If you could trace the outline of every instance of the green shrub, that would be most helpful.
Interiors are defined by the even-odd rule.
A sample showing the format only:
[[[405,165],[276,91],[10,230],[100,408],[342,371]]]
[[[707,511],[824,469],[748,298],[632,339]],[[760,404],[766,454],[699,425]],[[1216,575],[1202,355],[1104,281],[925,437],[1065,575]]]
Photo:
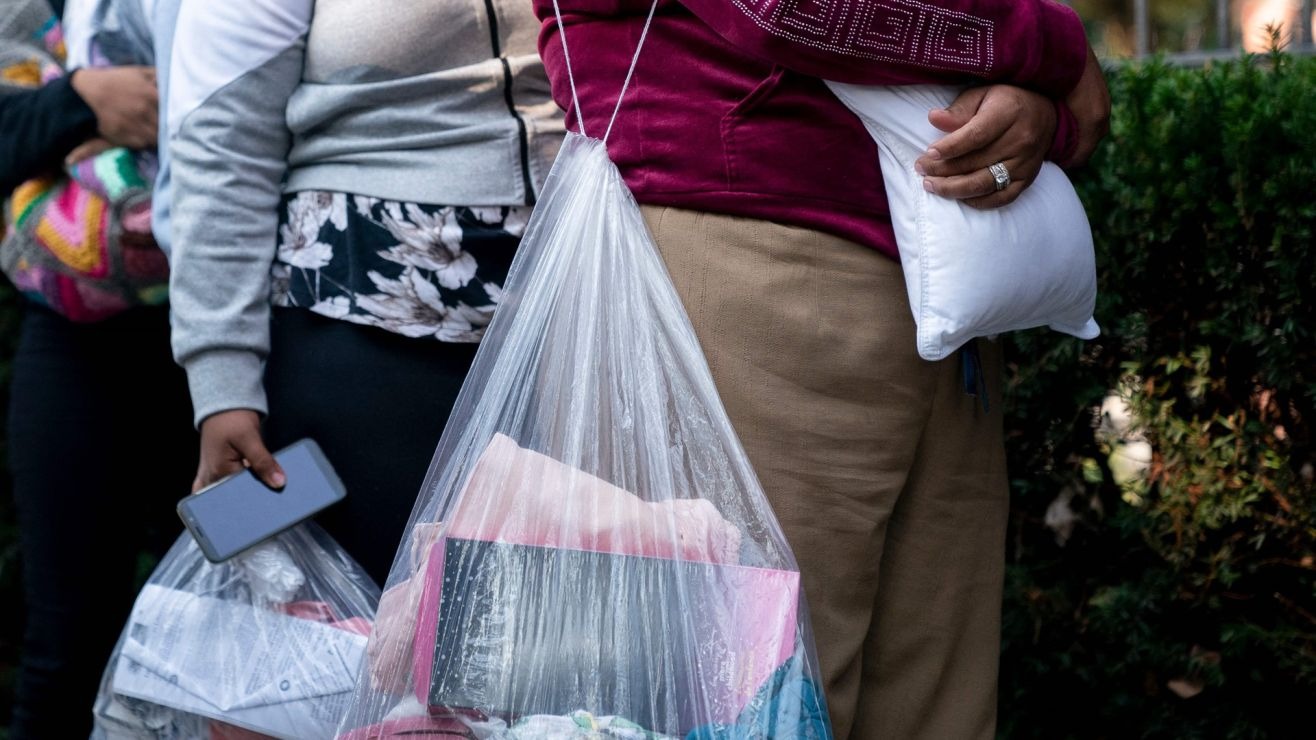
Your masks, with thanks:
[[[1316,409],[1316,59],[1273,54],[1192,70],[1151,63],[1120,68],[1109,75],[1115,104],[1111,136],[1077,180],[1097,239],[1102,338],[1087,344],[1032,332],[1012,337],[1008,414],[1014,503],[1002,673],[1001,734],[1011,738],[1224,738],[1311,737],[1310,703],[1316,696],[1316,493],[1312,480]],[[1121,434],[1099,409],[1111,390],[1128,403],[1133,426]],[[1149,465],[1128,461],[1150,451]]]

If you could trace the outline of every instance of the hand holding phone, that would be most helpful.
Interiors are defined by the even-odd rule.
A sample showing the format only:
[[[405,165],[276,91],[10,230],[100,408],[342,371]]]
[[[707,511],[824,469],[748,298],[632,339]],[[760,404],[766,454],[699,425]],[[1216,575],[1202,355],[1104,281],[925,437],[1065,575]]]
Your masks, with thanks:
[[[245,468],[249,469],[271,488],[281,489],[286,481],[286,476],[266,447],[262,435],[260,414],[248,409],[234,409],[213,414],[203,420],[200,426],[200,447],[197,474],[191,489],[194,493]]]
[[[221,480],[178,502],[177,511],[205,556],[212,562],[222,562],[257,544],[294,526],[345,497],[345,488],[314,440],[304,439],[278,452],[274,456],[287,475],[285,488],[273,491],[247,470]]]

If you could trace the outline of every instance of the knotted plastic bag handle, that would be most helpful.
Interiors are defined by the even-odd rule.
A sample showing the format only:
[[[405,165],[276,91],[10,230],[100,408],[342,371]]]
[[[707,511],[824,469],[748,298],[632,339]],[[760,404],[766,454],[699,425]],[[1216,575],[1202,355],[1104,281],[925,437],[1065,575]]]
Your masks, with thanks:
[[[659,0],[653,0],[632,60],[604,135],[602,141],[606,144],[623,102],[648,34]],[[562,16],[558,0],[552,0],[562,46],[572,96],[572,100],[581,134],[587,136],[584,123],[584,118],[578,98]]]

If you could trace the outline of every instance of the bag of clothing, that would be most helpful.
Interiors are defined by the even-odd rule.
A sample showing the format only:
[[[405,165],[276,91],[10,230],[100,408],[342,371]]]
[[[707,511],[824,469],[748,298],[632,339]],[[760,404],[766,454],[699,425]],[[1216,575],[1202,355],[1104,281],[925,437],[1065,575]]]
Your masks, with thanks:
[[[543,190],[491,324],[437,450],[383,598],[365,666],[339,737],[352,740],[400,737],[463,738],[596,738],[724,740],[735,738],[831,738],[798,567],[722,405],[697,339],[631,192],[599,139],[569,132]]]
[[[7,228],[0,246],[0,268],[26,297],[76,322],[100,321],[137,305],[159,305],[167,300],[168,263],[151,234],[151,196],[157,167],[155,154],[112,148],[57,172],[28,181],[13,193],[2,215]],[[24,0],[0,9],[0,92],[39,86],[63,75],[65,48],[60,24],[44,1]],[[89,60],[96,66],[149,63],[149,46],[134,59],[122,44],[115,59],[97,53]]]
[[[834,94],[859,117],[878,145],[880,164],[912,310],[916,321],[918,352],[926,360],[940,360],[975,338],[1043,326],[1084,339],[1094,339],[1100,331],[1093,317],[1097,288],[1093,239],[1084,208],[1068,178],[1058,166],[1046,161],[1034,182],[1014,202],[1002,208],[983,210],[925,191],[914,161],[944,134],[928,121],[928,111],[949,106],[962,90],[952,86],[922,85],[896,87],[865,86],[828,82]]]
[[[207,740],[269,738],[307,739],[332,737],[345,710],[364,655],[379,598],[378,588],[352,559],[318,526],[306,522],[220,565],[208,562],[190,535],[184,533],[157,567],[136,600],[128,622],[106,668],[94,710],[96,740]]]

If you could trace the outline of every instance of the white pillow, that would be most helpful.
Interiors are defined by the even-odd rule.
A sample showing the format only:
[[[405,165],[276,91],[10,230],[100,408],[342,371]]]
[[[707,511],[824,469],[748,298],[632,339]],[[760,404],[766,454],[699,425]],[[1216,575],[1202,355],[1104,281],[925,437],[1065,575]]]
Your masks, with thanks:
[[[962,88],[932,85],[892,87],[871,87],[828,82],[835,95],[859,116],[878,145],[880,161],[911,305],[917,325],[917,350],[925,360],[941,360],[973,338],[1043,326],[1088,340],[1100,333],[1093,317],[1096,293],[1095,257],[1090,227],[1082,204],[1067,177],[1059,167],[1047,161],[1036,179],[1012,205],[984,211],[926,192],[913,164],[933,142],[946,135],[928,122],[928,111],[951,104]]]

